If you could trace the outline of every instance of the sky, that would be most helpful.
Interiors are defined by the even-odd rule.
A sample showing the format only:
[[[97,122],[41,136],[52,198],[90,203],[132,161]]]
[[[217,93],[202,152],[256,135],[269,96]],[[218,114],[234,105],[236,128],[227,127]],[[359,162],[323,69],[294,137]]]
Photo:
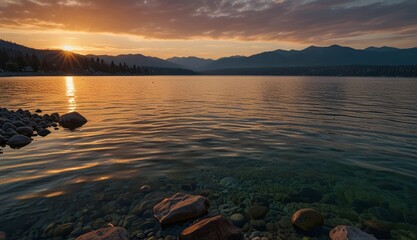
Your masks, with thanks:
[[[206,58],[215,58],[238,55],[247,55],[279,49],[302,49],[311,45],[324,46],[336,44],[360,49],[372,46],[388,46],[404,48],[417,47],[417,0],[116,0],[0,0],[0,38],[39,49],[58,49],[66,48],[81,54],[102,54],[113,55],[131,53],[137,53],[164,58],[175,56],[196,56]]]

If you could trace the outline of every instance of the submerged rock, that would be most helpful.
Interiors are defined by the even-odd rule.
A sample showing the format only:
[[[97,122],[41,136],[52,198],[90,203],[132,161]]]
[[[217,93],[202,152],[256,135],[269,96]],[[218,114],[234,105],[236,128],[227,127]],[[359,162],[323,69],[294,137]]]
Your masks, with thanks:
[[[129,240],[129,234],[127,230],[123,228],[119,227],[111,227],[107,228],[103,228],[87,233],[76,238],[76,240]]]
[[[268,207],[264,206],[253,206],[249,208],[248,212],[252,219],[260,219],[264,218],[267,213],[268,213],[269,209]]]
[[[243,239],[243,235],[241,230],[233,225],[231,222],[224,217],[219,215],[198,222],[182,231],[180,238],[182,240],[215,240],[239,240]]]
[[[65,223],[60,225],[54,229],[53,234],[54,237],[64,237],[70,234],[74,229],[74,224],[72,223]]]
[[[235,213],[237,214],[233,214],[230,218],[231,222],[236,226],[240,228],[241,228],[245,225],[246,221],[245,217],[241,214],[239,213]]]
[[[140,192],[144,193],[148,193],[152,191],[152,190],[151,186],[147,185],[143,185],[140,189]]]
[[[340,225],[330,231],[329,236],[331,240],[377,240],[374,236],[364,232],[357,228],[352,226]]]
[[[31,143],[32,139],[26,136],[22,135],[15,135],[9,139],[7,143],[11,148],[20,148],[25,146]]]
[[[154,215],[161,224],[169,224],[176,223],[190,219],[198,217],[206,213],[209,207],[209,203],[207,199],[201,196],[181,193],[177,193],[170,198],[166,198],[159,203],[154,206]]]
[[[363,223],[364,227],[363,230],[368,233],[373,234],[376,238],[381,239],[391,239],[391,232],[389,226],[384,223],[373,220],[368,220]]]
[[[72,113],[67,113],[61,116],[59,120],[60,125],[61,125],[65,128],[74,129],[82,126],[86,123],[88,122],[86,118],[77,112],[70,112]]]
[[[292,216],[291,220],[292,224],[302,230],[307,231],[311,231],[316,229],[320,227],[324,224],[324,221],[322,215],[317,211],[313,209],[309,208],[299,210]]]
[[[0,232],[0,240],[6,240],[7,235],[6,234],[5,232],[1,231]]]
[[[236,187],[238,185],[238,181],[233,177],[227,177],[223,178],[220,182],[220,186],[221,185],[225,187]]]

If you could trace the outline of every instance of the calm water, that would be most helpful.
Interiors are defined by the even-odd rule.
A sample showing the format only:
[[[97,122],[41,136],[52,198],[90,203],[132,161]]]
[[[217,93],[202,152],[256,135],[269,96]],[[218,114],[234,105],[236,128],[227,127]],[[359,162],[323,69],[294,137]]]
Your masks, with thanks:
[[[6,147],[0,157],[0,230],[5,231],[11,236],[29,236],[40,239],[46,225],[69,222],[84,226],[95,220],[87,212],[99,204],[103,216],[115,212],[121,216],[127,215],[133,205],[139,202],[138,187],[148,183],[162,195],[177,191],[183,184],[192,184],[197,190],[208,189],[214,193],[226,194],[226,199],[234,194],[240,199],[262,196],[271,200],[271,218],[278,220],[284,216],[291,216],[293,210],[303,206],[312,206],[323,211],[327,228],[343,223],[359,226],[365,219],[373,219],[386,223],[391,230],[392,237],[405,236],[414,239],[407,232],[417,232],[417,187],[417,79],[385,78],[283,77],[26,77],[0,78],[0,107],[11,109],[23,108],[33,111],[40,107],[45,113],[76,111],[81,113],[90,121],[77,131],[57,130],[45,138],[37,137],[27,147],[17,150]],[[298,200],[295,195],[306,188],[321,192],[323,196],[315,201]],[[221,178],[230,176],[239,180],[239,187],[224,193],[225,187],[218,185]],[[110,192],[114,198],[96,200],[98,195]],[[76,211],[83,211],[88,217],[79,224],[81,216]],[[213,207],[222,205],[223,201],[212,199]],[[116,209],[105,207],[107,203],[118,203]],[[346,211],[358,217],[346,217]]]

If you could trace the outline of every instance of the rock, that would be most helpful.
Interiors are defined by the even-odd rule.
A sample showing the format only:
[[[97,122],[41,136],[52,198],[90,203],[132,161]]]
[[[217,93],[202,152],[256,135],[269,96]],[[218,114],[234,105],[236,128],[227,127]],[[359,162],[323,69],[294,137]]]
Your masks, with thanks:
[[[0,232],[0,240],[6,240],[7,235],[6,234],[5,232],[1,231]]]
[[[313,209],[307,208],[299,210],[292,216],[291,220],[292,224],[302,230],[307,231],[311,231],[322,226],[324,222],[322,215],[317,211]]]
[[[25,146],[31,143],[32,139],[26,136],[22,135],[15,135],[9,139],[7,143],[11,148],[20,148]]]
[[[248,211],[248,212],[252,219],[260,219],[264,218],[267,213],[268,213],[269,209],[268,207],[264,206],[251,206]]]
[[[51,132],[47,129],[41,129],[37,131],[38,135],[44,137],[50,134]]]
[[[246,221],[245,217],[241,214],[239,213],[235,213],[237,214],[233,214],[230,218],[231,222],[237,227],[241,228],[245,225]]]
[[[198,239],[199,240],[239,240],[243,239],[243,234],[240,229],[236,227],[229,221],[225,217],[218,215],[198,222],[182,231],[180,237],[181,240],[194,240]]]
[[[54,122],[59,122],[60,116],[58,113],[52,113],[50,116]]]
[[[42,110],[40,109],[38,109],[34,112],[38,113],[42,113]]]
[[[78,237],[76,240],[129,240],[129,234],[127,230],[123,228],[119,227],[111,227],[107,228],[103,228],[90,232]]]
[[[26,137],[31,137],[33,134],[33,129],[30,127],[24,126],[22,127],[18,127],[16,130],[17,133],[23,135],[28,136]]]
[[[152,190],[151,186],[147,185],[143,185],[140,189],[141,192],[144,193],[148,193],[152,191]]]
[[[290,195],[290,201],[293,202],[303,202],[310,203],[319,202],[323,197],[323,196],[321,192],[314,189],[309,188],[305,188],[300,191],[300,192],[296,194]]]
[[[0,146],[4,146],[7,142],[7,140],[4,136],[0,135]]]
[[[265,231],[266,229],[266,222],[263,220],[256,220],[252,219],[251,221],[250,219],[250,225],[254,228],[261,231]]]
[[[221,185],[225,187],[236,187],[238,185],[238,181],[233,177],[227,177],[223,178],[220,182],[220,186]]]
[[[375,237],[369,234],[364,232],[357,228],[352,226],[340,225],[330,231],[329,236],[331,240],[377,240]]]
[[[53,234],[54,237],[64,237],[68,235],[74,230],[74,226],[73,223],[68,223],[60,225],[54,229]]]
[[[166,198],[156,205],[154,207],[154,215],[161,224],[170,224],[179,222],[201,216],[206,213],[209,207],[209,203],[207,199],[201,196],[181,193],[176,193],[175,195],[169,198]]]
[[[77,112],[70,112],[72,113],[67,113],[61,116],[59,120],[60,125],[61,125],[65,128],[74,129],[80,127],[86,123],[88,122],[87,119]]]
[[[373,220],[368,220],[363,223],[364,226],[363,230],[368,233],[373,234],[376,238],[381,239],[391,239],[391,235],[390,231],[389,226],[381,222],[380,222]]]

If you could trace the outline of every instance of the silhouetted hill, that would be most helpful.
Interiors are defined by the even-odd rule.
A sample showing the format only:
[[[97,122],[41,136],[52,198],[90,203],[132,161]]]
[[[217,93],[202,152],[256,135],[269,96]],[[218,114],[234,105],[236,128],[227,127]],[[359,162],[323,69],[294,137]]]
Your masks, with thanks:
[[[204,70],[226,69],[245,68],[264,68],[287,67],[318,66],[370,65],[417,65],[417,48],[404,49],[400,49],[385,47],[379,48],[371,47],[364,50],[361,50],[335,45],[327,47],[320,47],[312,46],[302,50],[293,50],[287,51],[283,50],[279,50],[257,54],[247,57],[234,57],[222,58],[211,63],[203,67]]]
[[[215,60],[211,59],[207,59],[195,57],[174,57],[166,59],[168,61],[182,66],[185,68],[192,69],[190,70],[198,71],[202,69],[207,65],[213,62]]]
[[[184,67],[174,63],[155,57],[143,56],[145,55],[139,54],[127,54],[123,55],[112,56],[104,55],[87,55],[87,57],[99,58],[104,60],[105,61],[110,63],[112,61],[116,64],[122,63],[126,63],[128,65],[144,66],[162,68],[175,68],[179,69]]]

